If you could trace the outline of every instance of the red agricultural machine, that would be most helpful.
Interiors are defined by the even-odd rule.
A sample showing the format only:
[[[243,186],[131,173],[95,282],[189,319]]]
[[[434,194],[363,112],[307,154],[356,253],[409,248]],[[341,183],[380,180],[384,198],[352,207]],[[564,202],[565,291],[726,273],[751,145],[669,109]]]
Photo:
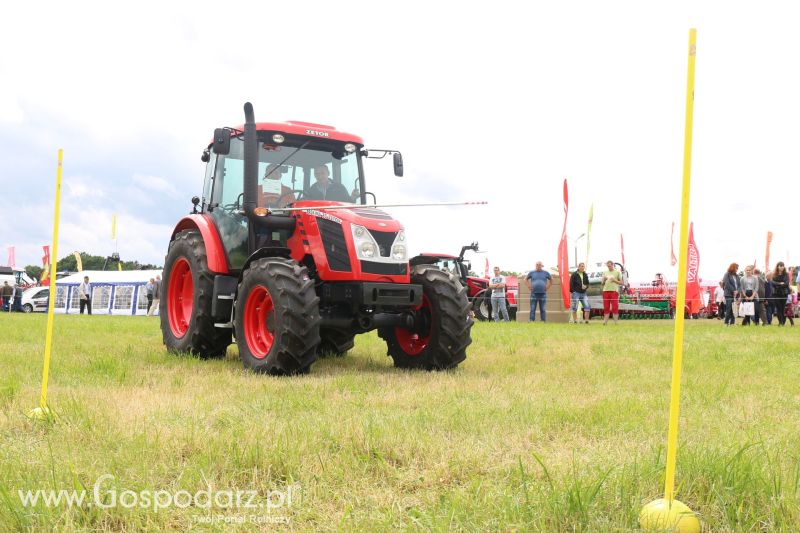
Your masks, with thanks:
[[[366,203],[367,196],[376,197],[365,189],[363,159],[393,155],[395,175],[403,176],[402,154],[389,150],[365,150],[362,139],[329,126],[300,122],[256,123],[251,103],[246,103],[244,127],[217,129],[201,159],[207,164],[202,198],[193,197],[194,210],[176,224],[165,260],[161,320],[164,344],[172,352],[192,352],[204,358],[223,357],[234,337],[244,366],[258,372],[280,375],[306,373],[319,355],[342,355],[353,347],[354,335],[377,329],[397,367],[434,370],[453,368],[465,359],[472,325],[466,290],[453,275],[426,264],[410,265],[404,227],[384,211]]]
[[[465,251],[479,252],[479,246],[476,241],[468,245],[463,246],[458,256],[434,253],[424,253],[411,259],[411,265],[426,264],[432,264],[445,271],[454,273],[466,288],[469,300],[472,304],[476,318],[482,321],[491,320],[491,308],[490,295],[488,291],[489,279],[468,275],[472,265],[464,259]],[[518,279],[514,276],[506,276],[506,300],[510,319],[515,320],[517,308],[518,288]]]

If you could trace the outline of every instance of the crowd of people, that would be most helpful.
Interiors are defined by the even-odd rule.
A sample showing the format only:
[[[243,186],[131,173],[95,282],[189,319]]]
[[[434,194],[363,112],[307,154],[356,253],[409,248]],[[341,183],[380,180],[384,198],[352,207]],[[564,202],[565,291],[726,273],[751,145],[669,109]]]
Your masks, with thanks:
[[[723,318],[725,326],[736,325],[736,318],[742,318],[741,324],[745,326],[751,324],[767,326],[776,323],[780,326],[784,326],[787,320],[794,327],[794,310],[797,304],[797,295],[792,289],[790,276],[783,262],[778,262],[772,271],[765,273],[751,265],[745,266],[743,274],[738,273],[739,266],[736,262],[731,264],[721,280],[716,302],[718,306],[718,317]]]

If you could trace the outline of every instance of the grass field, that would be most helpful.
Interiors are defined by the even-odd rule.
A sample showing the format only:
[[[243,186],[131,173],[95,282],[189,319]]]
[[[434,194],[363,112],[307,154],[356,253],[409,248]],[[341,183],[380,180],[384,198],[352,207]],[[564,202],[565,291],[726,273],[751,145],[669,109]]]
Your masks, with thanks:
[[[244,372],[232,345],[225,360],[206,361],[169,355],[164,351],[156,318],[56,316],[49,402],[58,417],[55,422],[31,422],[25,414],[39,402],[45,316],[0,314],[0,530],[213,530],[287,527],[300,530],[632,531],[642,504],[662,495],[672,347],[672,325],[670,321],[624,322],[617,326],[553,324],[476,324],[467,360],[453,373],[396,371],[376,334],[358,337],[354,350],[344,358],[319,360],[308,377],[274,378]],[[723,328],[719,321],[688,321],[677,470],[678,498],[698,512],[707,531],[799,531],[800,520],[800,328]],[[190,507],[142,508],[146,491],[258,491],[254,503],[273,507],[254,509],[223,505],[209,509],[198,499]],[[91,490],[105,474],[101,501],[108,506],[111,492],[119,497],[116,507],[100,508],[95,504],[23,507],[18,490]],[[291,487],[293,499],[278,505]]]

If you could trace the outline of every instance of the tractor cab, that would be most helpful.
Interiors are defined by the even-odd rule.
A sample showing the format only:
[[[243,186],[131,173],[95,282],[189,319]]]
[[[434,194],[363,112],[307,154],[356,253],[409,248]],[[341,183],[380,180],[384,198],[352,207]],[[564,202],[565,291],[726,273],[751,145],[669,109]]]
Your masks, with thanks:
[[[360,138],[339,132],[333,127],[292,122],[282,123],[259,123],[257,131],[257,184],[254,202],[257,210],[289,207],[299,200],[325,200],[358,204],[365,203],[361,150],[364,146]],[[243,135],[236,129],[215,134],[215,138],[228,135],[227,143],[214,141],[202,156],[207,162],[200,212],[209,214],[215,222],[232,269],[241,269],[254,248],[276,244],[284,246],[294,230],[291,220],[272,215],[273,220],[281,222],[272,226],[259,224],[252,229],[256,236],[252,247],[249,242],[250,227],[253,221],[244,208],[245,186],[245,152]],[[308,137],[306,131],[313,131],[325,137]],[[303,136],[297,130],[303,124]]]

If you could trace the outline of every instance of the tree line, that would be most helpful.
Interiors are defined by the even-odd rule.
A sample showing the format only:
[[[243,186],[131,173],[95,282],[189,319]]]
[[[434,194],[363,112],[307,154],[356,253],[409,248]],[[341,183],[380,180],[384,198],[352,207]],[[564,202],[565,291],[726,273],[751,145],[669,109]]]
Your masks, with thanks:
[[[83,270],[102,270],[108,258],[107,270],[118,270],[117,261],[103,256],[91,255],[84,252],[79,252],[81,259]],[[78,272],[77,261],[74,254],[70,254],[58,260],[56,268],[57,272]],[[135,270],[159,270],[163,267],[145,263],[134,260],[135,261],[118,261],[122,266],[122,270],[128,271]],[[26,273],[33,278],[40,279],[43,269],[41,266],[33,265],[27,265],[25,268]]]

